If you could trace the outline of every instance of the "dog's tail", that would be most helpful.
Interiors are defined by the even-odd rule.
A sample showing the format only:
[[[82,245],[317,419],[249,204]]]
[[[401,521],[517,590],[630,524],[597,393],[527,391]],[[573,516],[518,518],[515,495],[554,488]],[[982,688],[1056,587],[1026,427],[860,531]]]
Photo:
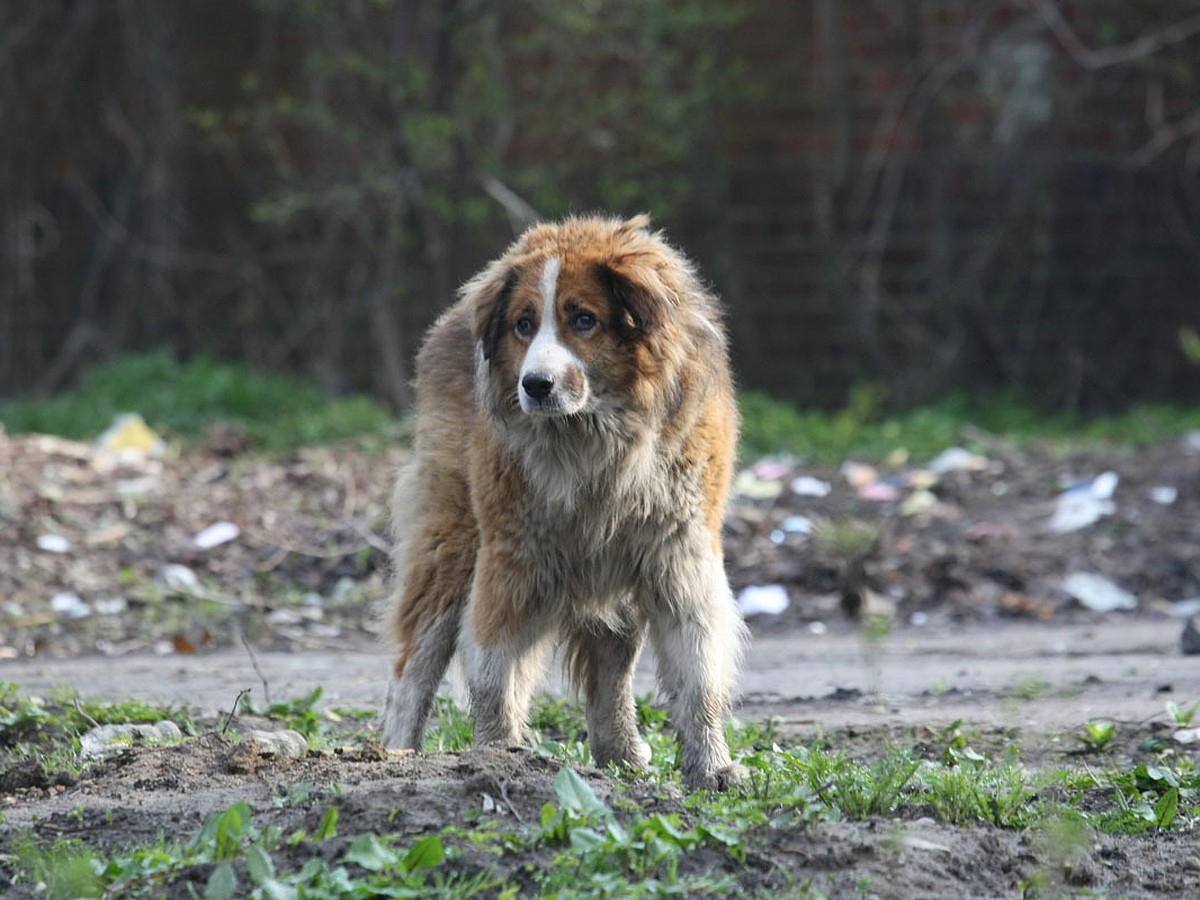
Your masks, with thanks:
[[[401,464],[397,474],[391,502],[390,519],[391,552],[389,582],[391,589],[380,614],[386,619],[380,631],[392,649],[398,650],[402,642],[396,623],[399,604],[405,589],[405,580],[409,567],[409,558],[417,528],[415,513],[414,496],[419,488],[418,466],[415,460],[409,460]]]

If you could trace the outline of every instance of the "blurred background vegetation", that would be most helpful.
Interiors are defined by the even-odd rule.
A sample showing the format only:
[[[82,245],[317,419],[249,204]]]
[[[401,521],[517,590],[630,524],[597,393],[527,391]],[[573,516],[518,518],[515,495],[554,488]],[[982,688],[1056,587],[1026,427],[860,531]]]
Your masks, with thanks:
[[[835,411],[827,442],[926,403],[962,418],[1031,409],[1057,414],[1116,413],[1149,403],[1193,404],[1200,388],[1200,9],[1193,0],[808,0],[789,4],[763,0],[424,0],[204,0],[7,0],[0,11],[0,396],[10,432],[50,414],[78,430],[98,406],[86,392],[115,379],[124,406],[154,412],[155,385],[182,379],[202,421],[206,403],[248,403],[247,410],[318,401],[278,394],[291,375],[336,396],[362,392],[395,411],[408,407],[412,355],[423,331],[461,283],[534,218],[599,209],[625,214],[648,211],[695,259],[728,303],[739,379],[767,433],[794,413],[768,399]],[[378,406],[354,400],[316,430],[384,415]],[[175,398],[161,402],[172,428],[192,429]]]

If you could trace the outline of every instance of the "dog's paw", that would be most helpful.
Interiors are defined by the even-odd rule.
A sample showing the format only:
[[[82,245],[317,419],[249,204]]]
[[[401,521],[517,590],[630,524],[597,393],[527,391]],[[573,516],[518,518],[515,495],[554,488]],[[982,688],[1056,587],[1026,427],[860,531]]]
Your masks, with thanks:
[[[708,790],[724,792],[739,787],[748,776],[748,770],[743,766],[735,763],[715,770],[684,772],[683,777],[685,785],[691,790]]]

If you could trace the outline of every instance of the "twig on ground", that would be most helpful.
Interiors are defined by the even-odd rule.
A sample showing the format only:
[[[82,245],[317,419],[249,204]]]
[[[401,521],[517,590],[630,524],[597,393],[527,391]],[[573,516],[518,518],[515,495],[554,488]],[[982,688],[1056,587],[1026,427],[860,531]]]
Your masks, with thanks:
[[[100,723],[84,711],[80,704],[77,696],[75,696],[71,699],[75,709],[93,728],[100,727]]]
[[[220,732],[221,735],[225,735],[233,719],[236,715],[242,699],[250,693],[251,689],[248,688],[240,690],[236,697],[231,709],[225,720]]]
[[[271,701],[269,683],[258,664],[256,657],[252,648],[244,634],[241,634],[241,641],[249,656],[253,669],[258,676],[263,686],[265,703],[270,706]]]
[[[497,790],[500,797],[507,806],[509,810],[519,823],[525,824],[525,821],[509,797],[506,788],[505,783],[492,774],[491,779]]]

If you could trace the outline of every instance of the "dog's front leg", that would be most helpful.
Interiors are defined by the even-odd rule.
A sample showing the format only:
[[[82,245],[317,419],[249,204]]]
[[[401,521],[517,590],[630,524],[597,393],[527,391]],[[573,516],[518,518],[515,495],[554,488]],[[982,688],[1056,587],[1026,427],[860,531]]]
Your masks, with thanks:
[[[475,719],[475,744],[522,745],[528,743],[526,723],[533,694],[545,669],[549,631],[545,618],[534,614],[530,584],[506,560],[500,561],[485,549],[480,553],[466,621],[461,637],[467,670],[471,709]]]
[[[681,744],[683,781],[689,788],[724,790],[737,784],[745,774],[744,767],[732,763],[724,731],[724,721],[746,632],[738,614],[719,556],[703,549],[692,553],[684,551],[671,563],[650,617],[650,633],[657,659],[659,682],[671,705],[673,723]]]
[[[634,671],[643,640],[644,624],[632,616],[616,628],[604,623],[577,625],[571,632],[568,647],[568,658],[573,679],[585,696],[590,749],[597,765],[602,767],[611,763],[623,764],[639,770],[647,770],[650,760],[650,748],[639,737],[633,688]]]

